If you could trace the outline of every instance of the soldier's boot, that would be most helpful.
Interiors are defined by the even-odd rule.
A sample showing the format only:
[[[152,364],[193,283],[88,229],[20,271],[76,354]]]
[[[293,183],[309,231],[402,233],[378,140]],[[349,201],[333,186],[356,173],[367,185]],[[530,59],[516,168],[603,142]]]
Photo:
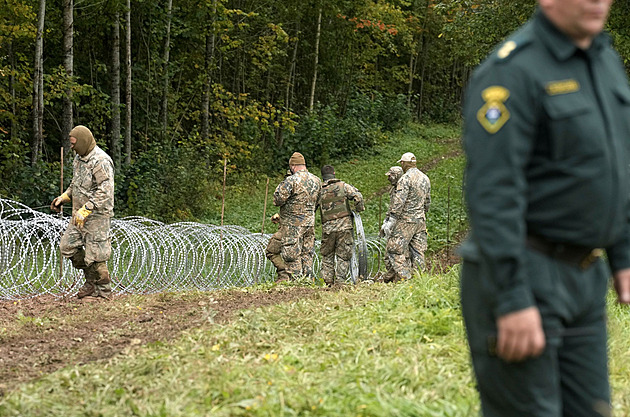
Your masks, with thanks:
[[[383,277],[383,282],[385,283],[389,283],[394,282],[397,276],[396,272],[392,269],[390,270],[388,270]]]
[[[396,272],[394,278],[392,282],[397,282],[409,280],[411,279],[411,278],[410,274],[409,276],[402,275]]]
[[[94,291],[94,295],[109,300],[111,299],[111,281],[109,273],[107,266],[105,262],[96,262],[92,265],[93,269],[96,273],[94,285],[95,287]]]
[[[277,271],[277,275],[276,282],[285,282],[290,281],[291,277],[289,273],[284,269],[278,269]]]
[[[85,282],[83,286],[78,290],[77,297],[80,299],[91,295],[94,291],[94,275],[91,266],[88,266],[85,261],[85,252],[81,247],[70,259],[74,267],[84,272]]]

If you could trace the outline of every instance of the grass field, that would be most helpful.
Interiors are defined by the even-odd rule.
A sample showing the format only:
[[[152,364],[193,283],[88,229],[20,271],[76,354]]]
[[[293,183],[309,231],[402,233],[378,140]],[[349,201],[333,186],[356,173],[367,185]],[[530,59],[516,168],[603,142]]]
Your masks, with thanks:
[[[364,285],[337,292],[321,292],[312,298],[241,312],[233,321],[186,332],[180,338],[131,347],[108,361],[71,366],[49,375],[34,383],[23,385],[0,401],[0,416],[320,416],[477,416],[478,402],[471,373],[458,302],[458,270],[456,266],[444,275],[425,274],[395,285]],[[629,359],[630,343],[627,308],[617,307],[610,296],[610,331],[611,372],[616,416],[627,416],[630,408]],[[247,291],[266,292],[265,286]]]

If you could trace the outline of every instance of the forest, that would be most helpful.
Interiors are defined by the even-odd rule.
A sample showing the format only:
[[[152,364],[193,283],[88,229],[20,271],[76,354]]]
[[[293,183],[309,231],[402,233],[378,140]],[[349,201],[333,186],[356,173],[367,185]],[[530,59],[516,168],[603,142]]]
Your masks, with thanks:
[[[112,156],[116,169],[116,215],[142,215],[166,221],[207,219],[213,202],[220,200],[225,169],[229,184],[244,184],[266,176],[279,176],[292,152],[302,151],[311,167],[373,153],[376,146],[391,140],[391,133],[413,121],[458,124],[462,92],[473,69],[493,47],[534,13],[537,1],[473,0],[0,0],[0,195],[34,207],[46,207],[59,192],[60,164],[64,161],[66,187],[70,180],[71,162],[68,133],[75,124],[88,125],[100,145]],[[615,1],[607,28],[626,67],[630,71],[630,0]]]

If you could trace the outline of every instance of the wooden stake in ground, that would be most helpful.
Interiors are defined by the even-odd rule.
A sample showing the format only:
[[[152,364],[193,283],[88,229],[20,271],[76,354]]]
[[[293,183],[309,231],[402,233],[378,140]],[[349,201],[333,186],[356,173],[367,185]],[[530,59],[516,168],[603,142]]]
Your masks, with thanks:
[[[227,164],[227,160],[228,159],[224,158],[223,177],[223,182],[222,199],[221,220],[221,226],[223,226],[224,222],[224,218],[225,198],[226,180],[226,176],[227,168],[226,170]]]
[[[218,275],[218,279],[220,279],[222,270],[222,266],[224,261],[223,256],[222,241],[223,243],[223,229],[222,227],[224,223],[225,196],[226,183],[227,169],[227,158],[224,158],[223,181],[222,199],[221,218],[220,238],[219,245],[219,252],[221,259],[219,266]]]
[[[62,145],[60,153],[61,158],[60,159],[61,164],[60,165],[60,195],[64,194],[64,183],[63,179],[64,171],[64,149]],[[63,275],[63,256],[61,252],[61,248],[60,247],[59,258],[60,265],[59,268],[59,281],[61,282]],[[63,220],[63,204],[60,205],[59,218]],[[60,234],[63,235],[63,229]]]
[[[266,188],[265,195],[263,213],[262,222],[261,235],[264,234],[264,228],[266,216],[266,211],[268,194],[269,184],[269,178],[267,178],[266,184]]]
[[[382,223],[381,221],[382,201],[382,194],[380,194],[379,199],[378,224],[380,229]],[[377,271],[380,272],[381,256],[380,250],[378,251],[377,264]],[[380,236],[380,231],[379,233],[379,238]]]

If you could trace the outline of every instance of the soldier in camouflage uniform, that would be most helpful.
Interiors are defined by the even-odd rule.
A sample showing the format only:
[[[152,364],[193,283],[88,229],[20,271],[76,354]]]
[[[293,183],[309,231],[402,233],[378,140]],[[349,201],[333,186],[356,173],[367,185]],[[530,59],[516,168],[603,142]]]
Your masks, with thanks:
[[[392,206],[397,184],[404,172],[401,166],[393,166],[385,173],[391,186],[389,193],[390,197],[388,210],[385,216],[384,223],[388,221],[390,217],[390,211]],[[385,256],[384,261],[387,272],[384,278],[384,281],[388,282],[392,281],[396,274],[389,256]],[[384,230],[381,228],[378,236],[389,239],[390,235],[385,236]],[[404,252],[407,259],[409,256],[408,249]]]
[[[355,211],[360,212],[364,210],[364,201],[361,193],[353,186],[335,178],[334,166],[326,165],[320,170],[324,181],[320,197],[320,206],[322,222],[322,238],[320,252],[322,256],[322,277],[325,283],[330,286],[334,284],[346,284],[349,280],[349,268],[354,246],[352,215],[349,202],[354,201]],[[337,267],[335,272],[335,258],[337,262]]]
[[[296,152],[289,159],[289,168],[293,174],[278,185],[274,193],[274,205],[280,207],[280,231],[282,242],[281,256],[285,263],[287,272],[291,278],[301,275],[313,276],[314,236],[315,210],[322,184],[318,177],[308,172],[303,154]]]
[[[72,129],[69,135],[72,149],[77,153],[73,162],[73,178],[69,187],[62,195],[54,199],[51,205],[51,209],[58,212],[62,204],[72,201],[72,218],[61,240],[60,247],[62,255],[71,260],[74,267],[84,272],[85,283],[79,290],[77,295],[80,299],[88,296],[109,298],[111,293],[110,277],[106,262],[111,255],[110,220],[113,215],[114,199],[114,171],[112,159],[97,145],[91,132],[87,127],[79,125]]]
[[[282,242],[282,238],[280,229],[272,235],[267,245],[265,253],[267,258],[272,262],[276,269],[277,275],[276,281],[286,281],[290,277],[286,271],[286,266],[281,256]],[[275,224],[280,224],[280,217],[278,212],[271,217],[271,222]]]
[[[395,272],[395,277],[387,276],[385,281],[394,281],[411,278],[412,264],[421,269],[425,267],[424,252],[427,247],[426,215],[430,205],[430,182],[427,176],[417,168],[415,155],[409,152],[404,154],[400,160],[404,173],[398,182],[392,199],[392,203],[389,209],[389,218],[383,223],[383,231],[385,235],[390,234],[387,244],[387,254]],[[408,250],[410,258],[409,260],[406,255]]]

